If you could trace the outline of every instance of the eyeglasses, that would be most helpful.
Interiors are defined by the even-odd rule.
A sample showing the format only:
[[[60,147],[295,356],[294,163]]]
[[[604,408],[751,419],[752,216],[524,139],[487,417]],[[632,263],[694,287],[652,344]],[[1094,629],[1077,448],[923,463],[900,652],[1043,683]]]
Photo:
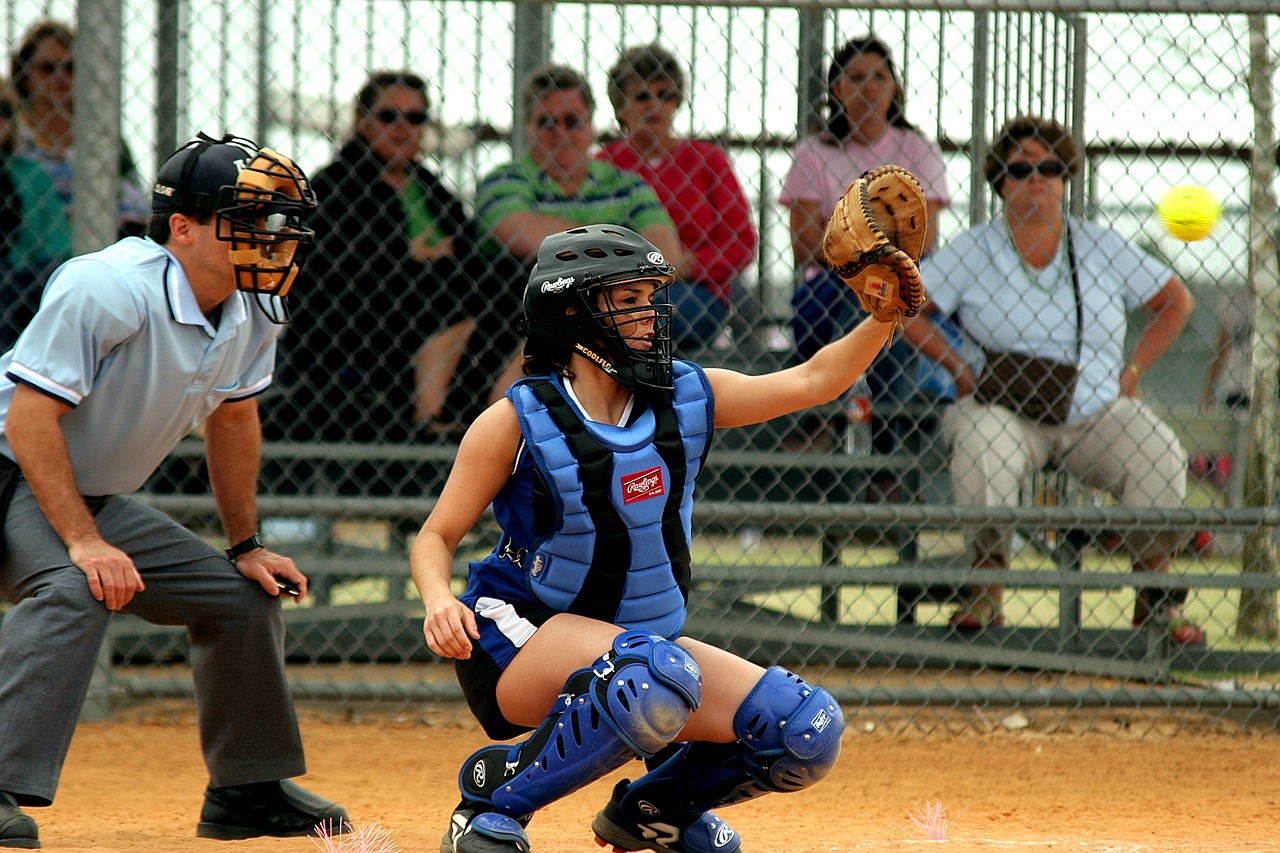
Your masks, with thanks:
[[[641,89],[630,95],[630,99],[637,103],[646,103],[656,98],[658,100],[664,103],[671,103],[679,100],[680,96],[676,90],[667,89],[655,92],[649,89]]]
[[[67,59],[61,61],[45,60],[37,62],[32,65],[33,70],[43,75],[50,76],[60,71],[70,74],[74,73],[74,59]]]
[[[428,115],[425,111],[417,110],[404,112],[393,109],[384,109],[372,113],[373,117],[378,121],[385,124],[393,124],[401,119],[414,127],[424,125],[428,120]]]
[[[548,114],[544,114],[537,117],[534,122],[535,126],[539,131],[546,132],[553,130],[558,126],[569,133],[581,130],[589,126],[588,120],[578,113],[570,113],[560,116],[555,116]]]
[[[1049,159],[1035,163],[1023,162],[1009,163],[1005,164],[1004,169],[1007,175],[1017,181],[1024,181],[1028,179],[1034,174],[1038,174],[1046,178],[1058,178],[1065,177],[1068,172],[1066,164],[1056,159]]]

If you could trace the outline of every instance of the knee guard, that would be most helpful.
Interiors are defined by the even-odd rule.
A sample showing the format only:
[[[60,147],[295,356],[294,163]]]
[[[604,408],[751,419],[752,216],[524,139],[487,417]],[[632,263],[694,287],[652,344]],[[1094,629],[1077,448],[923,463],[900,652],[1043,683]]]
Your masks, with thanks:
[[[701,672],[696,662],[684,648],[675,643],[644,631],[631,631],[616,637],[612,648],[593,668],[592,701],[611,727],[633,751],[646,758],[651,757],[673,740],[684,726],[691,711],[697,710],[701,701]]]
[[[683,744],[665,761],[629,786],[621,805],[625,814],[661,815],[677,823],[691,815],[747,800],[764,793],[797,791],[816,783],[830,773],[838,758],[844,721],[840,707],[828,692],[779,667],[770,668],[735,713],[734,728],[739,740],[731,744],[696,742]]]
[[[634,631],[617,636],[611,649],[591,667],[573,672],[551,713],[527,740],[512,747],[490,746],[477,751],[463,764],[458,783],[465,801],[482,804],[507,816],[522,818],[621,766],[636,755],[649,757],[673,740],[701,699],[701,673],[696,663],[681,646],[646,632]]]
[[[838,757],[844,724],[843,714],[832,694],[777,666],[770,668],[739,708],[734,719],[735,732],[747,749],[747,761],[763,791],[789,792],[803,789],[823,779],[833,768]]]

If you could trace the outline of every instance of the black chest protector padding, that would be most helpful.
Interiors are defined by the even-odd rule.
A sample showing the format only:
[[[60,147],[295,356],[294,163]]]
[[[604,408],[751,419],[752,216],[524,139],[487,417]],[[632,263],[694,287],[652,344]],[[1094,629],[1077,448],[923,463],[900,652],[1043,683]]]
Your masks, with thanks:
[[[616,614],[622,598],[631,549],[629,530],[612,502],[613,453],[597,441],[569,403],[550,381],[529,383],[535,395],[546,407],[553,421],[564,434],[570,452],[577,463],[584,492],[584,503],[591,517],[596,536],[589,569],[581,588],[567,612],[597,618],[603,613]],[[675,580],[687,602],[690,554],[679,512],[687,472],[682,441],[674,411],[669,406],[655,407],[656,423],[655,446],[672,476],[663,511],[662,533]],[[547,484],[535,477],[534,496],[534,522],[554,516],[555,510]]]

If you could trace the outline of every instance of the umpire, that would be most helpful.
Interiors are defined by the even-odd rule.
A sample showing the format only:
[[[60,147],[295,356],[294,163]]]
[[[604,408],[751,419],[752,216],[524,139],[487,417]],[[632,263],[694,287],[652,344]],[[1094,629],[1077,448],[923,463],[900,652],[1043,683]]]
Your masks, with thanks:
[[[202,134],[165,160],[155,184],[147,238],[131,237],[63,264],[49,280],[38,313],[0,364],[0,500],[5,552],[0,564],[0,595],[13,602],[0,623],[0,848],[40,848],[36,824],[19,806],[50,806],[111,613],[125,611],[157,624],[187,626],[201,746],[210,777],[196,835],[219,839],[310,835],[321,822],[332,831],[348,831],[346,811],[287,780],[306,772],[303,748],[284,669],[280,597],[284,588],[305,596],[307,580],[290,559],[265,549],[257,537],[256,492],[261,440],[256,398],[272,381],[277,338],[287,315],[284,301],[311,233],[298,224],[316,202],[304,173],[286,157],[235,136],[214,140]],[[141,486],[180,440],[203,424],[211,485],[230,546],[224,555],[167,516],[126,497]]]

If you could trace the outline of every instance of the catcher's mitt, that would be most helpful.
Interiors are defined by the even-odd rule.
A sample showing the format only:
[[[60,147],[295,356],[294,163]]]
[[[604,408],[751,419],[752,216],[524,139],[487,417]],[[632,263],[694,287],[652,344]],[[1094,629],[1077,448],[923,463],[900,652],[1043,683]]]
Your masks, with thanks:
[[[894,165],[887,165],[865,173],[851,184],[837,204],[824,232],[823,251],[828,264],[855,292],[864,310],[883,321],[896,320],[903,316],[916,316],[925,301],[925,294],[917,264],[926,243],[928,213],[926,200],[919,182],[907,169]]]

